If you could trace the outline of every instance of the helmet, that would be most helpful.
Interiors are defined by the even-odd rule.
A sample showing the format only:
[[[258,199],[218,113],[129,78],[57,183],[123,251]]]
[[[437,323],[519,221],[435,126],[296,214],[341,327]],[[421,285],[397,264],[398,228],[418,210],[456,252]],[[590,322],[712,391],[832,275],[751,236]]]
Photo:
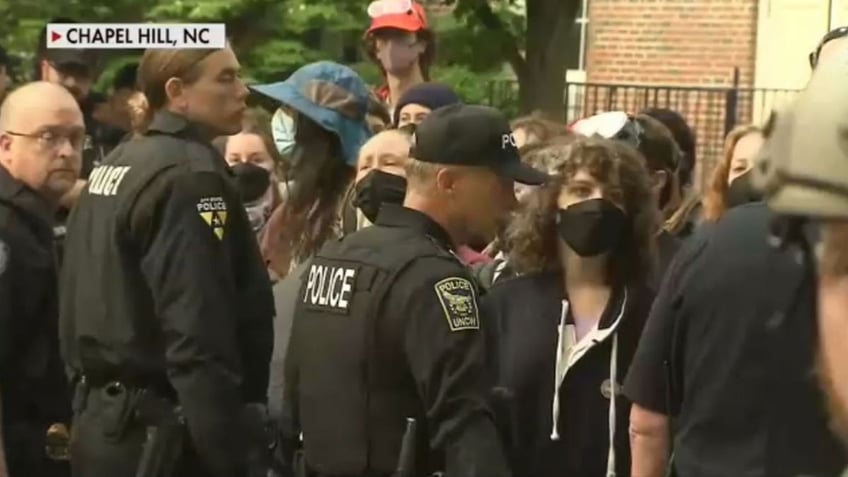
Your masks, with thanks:
[[[818,65],[807,87],[789,108],[773,113],[765,128],[766,141],[760,153],[760,159],[752,172],[753,185],[763,191],[771,208],[782,214],[827,219],[848,219],[848,61],[840,60]]]

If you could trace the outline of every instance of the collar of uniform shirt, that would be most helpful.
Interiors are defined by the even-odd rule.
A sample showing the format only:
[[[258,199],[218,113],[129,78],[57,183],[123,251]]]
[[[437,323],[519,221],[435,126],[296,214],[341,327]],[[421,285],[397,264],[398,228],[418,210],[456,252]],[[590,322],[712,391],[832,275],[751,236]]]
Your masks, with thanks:
[[[167,110],[159,110],[155,115],[147,131],[154,131],[167,134],[178,135],[183,137],[199,139],[206,141],[212,141],[217,135],[201,125],[190,121],[184,117],[180,115]]]
[[[382,204],[375,223],[379,225],[393,227],[407,227],[414,228],[431,237],[442,245],[448,250],[455,251],[456,247],[446,230],[431,218],[422,212],[395,204]]]
[[[54,207],[45,199],[35,191],[13,177],[4,167],[0,166],[0,202],[4,202],[12,204],[16,207],[42,219],[46,224],[52,224],[54,211]]]

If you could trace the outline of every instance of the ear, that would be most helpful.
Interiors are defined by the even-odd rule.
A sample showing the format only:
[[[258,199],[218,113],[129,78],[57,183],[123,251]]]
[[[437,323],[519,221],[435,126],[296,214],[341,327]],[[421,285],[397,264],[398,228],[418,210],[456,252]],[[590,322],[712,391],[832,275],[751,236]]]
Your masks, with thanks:
[[[663,170],[651,172],[652,189],[658,194],[665,188],[669,180],[668,172]]]
[[[4,133],[0,133],[0,164],[8,168],[11,164],[11,150],[12,138],[8,134]]]
[[[459,171],[452,168],[440,168],[435,176],[435,181],[436,189],[447,194],[452,194],[455,192],[457,183],[459,178]]]
[[[0,133],[0,151],[6,152],[10,151],[11,147],[12,139],[9,134],[4,133]]]
[[[179,108],[183,106],[181,103],[184,92],[184,85],[181,79],[172,77],[173,78],[168,79],[164,86],[165,92],[169,103]]]
[[[47,60],[42,59],[39,63],[40,77],[41,80],[46,80],[49,72],[52,67],[51,66]]]

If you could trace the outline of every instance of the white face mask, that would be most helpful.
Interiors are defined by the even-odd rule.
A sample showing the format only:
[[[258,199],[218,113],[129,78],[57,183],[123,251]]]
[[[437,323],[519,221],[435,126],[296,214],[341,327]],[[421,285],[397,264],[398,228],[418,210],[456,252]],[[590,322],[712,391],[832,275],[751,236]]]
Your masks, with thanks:
[[[296,127],[293,118],[280,107],[275,113],[271,121],[271,126],[273,138],[278,151],[284,158],[288,158],[294,149],[295,145],[295,139]]]

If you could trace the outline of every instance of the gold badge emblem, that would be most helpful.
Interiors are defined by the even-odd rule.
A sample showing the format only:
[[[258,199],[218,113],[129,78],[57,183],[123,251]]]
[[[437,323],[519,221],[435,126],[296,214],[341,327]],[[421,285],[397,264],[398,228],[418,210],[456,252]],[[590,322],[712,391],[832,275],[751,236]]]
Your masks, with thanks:
[[[223,240],[228,213],[226,203],[222,197],[207,197],[200,200],[197,205],[197,209],[200,216],[212,230],[215,235],[219,240]]]

